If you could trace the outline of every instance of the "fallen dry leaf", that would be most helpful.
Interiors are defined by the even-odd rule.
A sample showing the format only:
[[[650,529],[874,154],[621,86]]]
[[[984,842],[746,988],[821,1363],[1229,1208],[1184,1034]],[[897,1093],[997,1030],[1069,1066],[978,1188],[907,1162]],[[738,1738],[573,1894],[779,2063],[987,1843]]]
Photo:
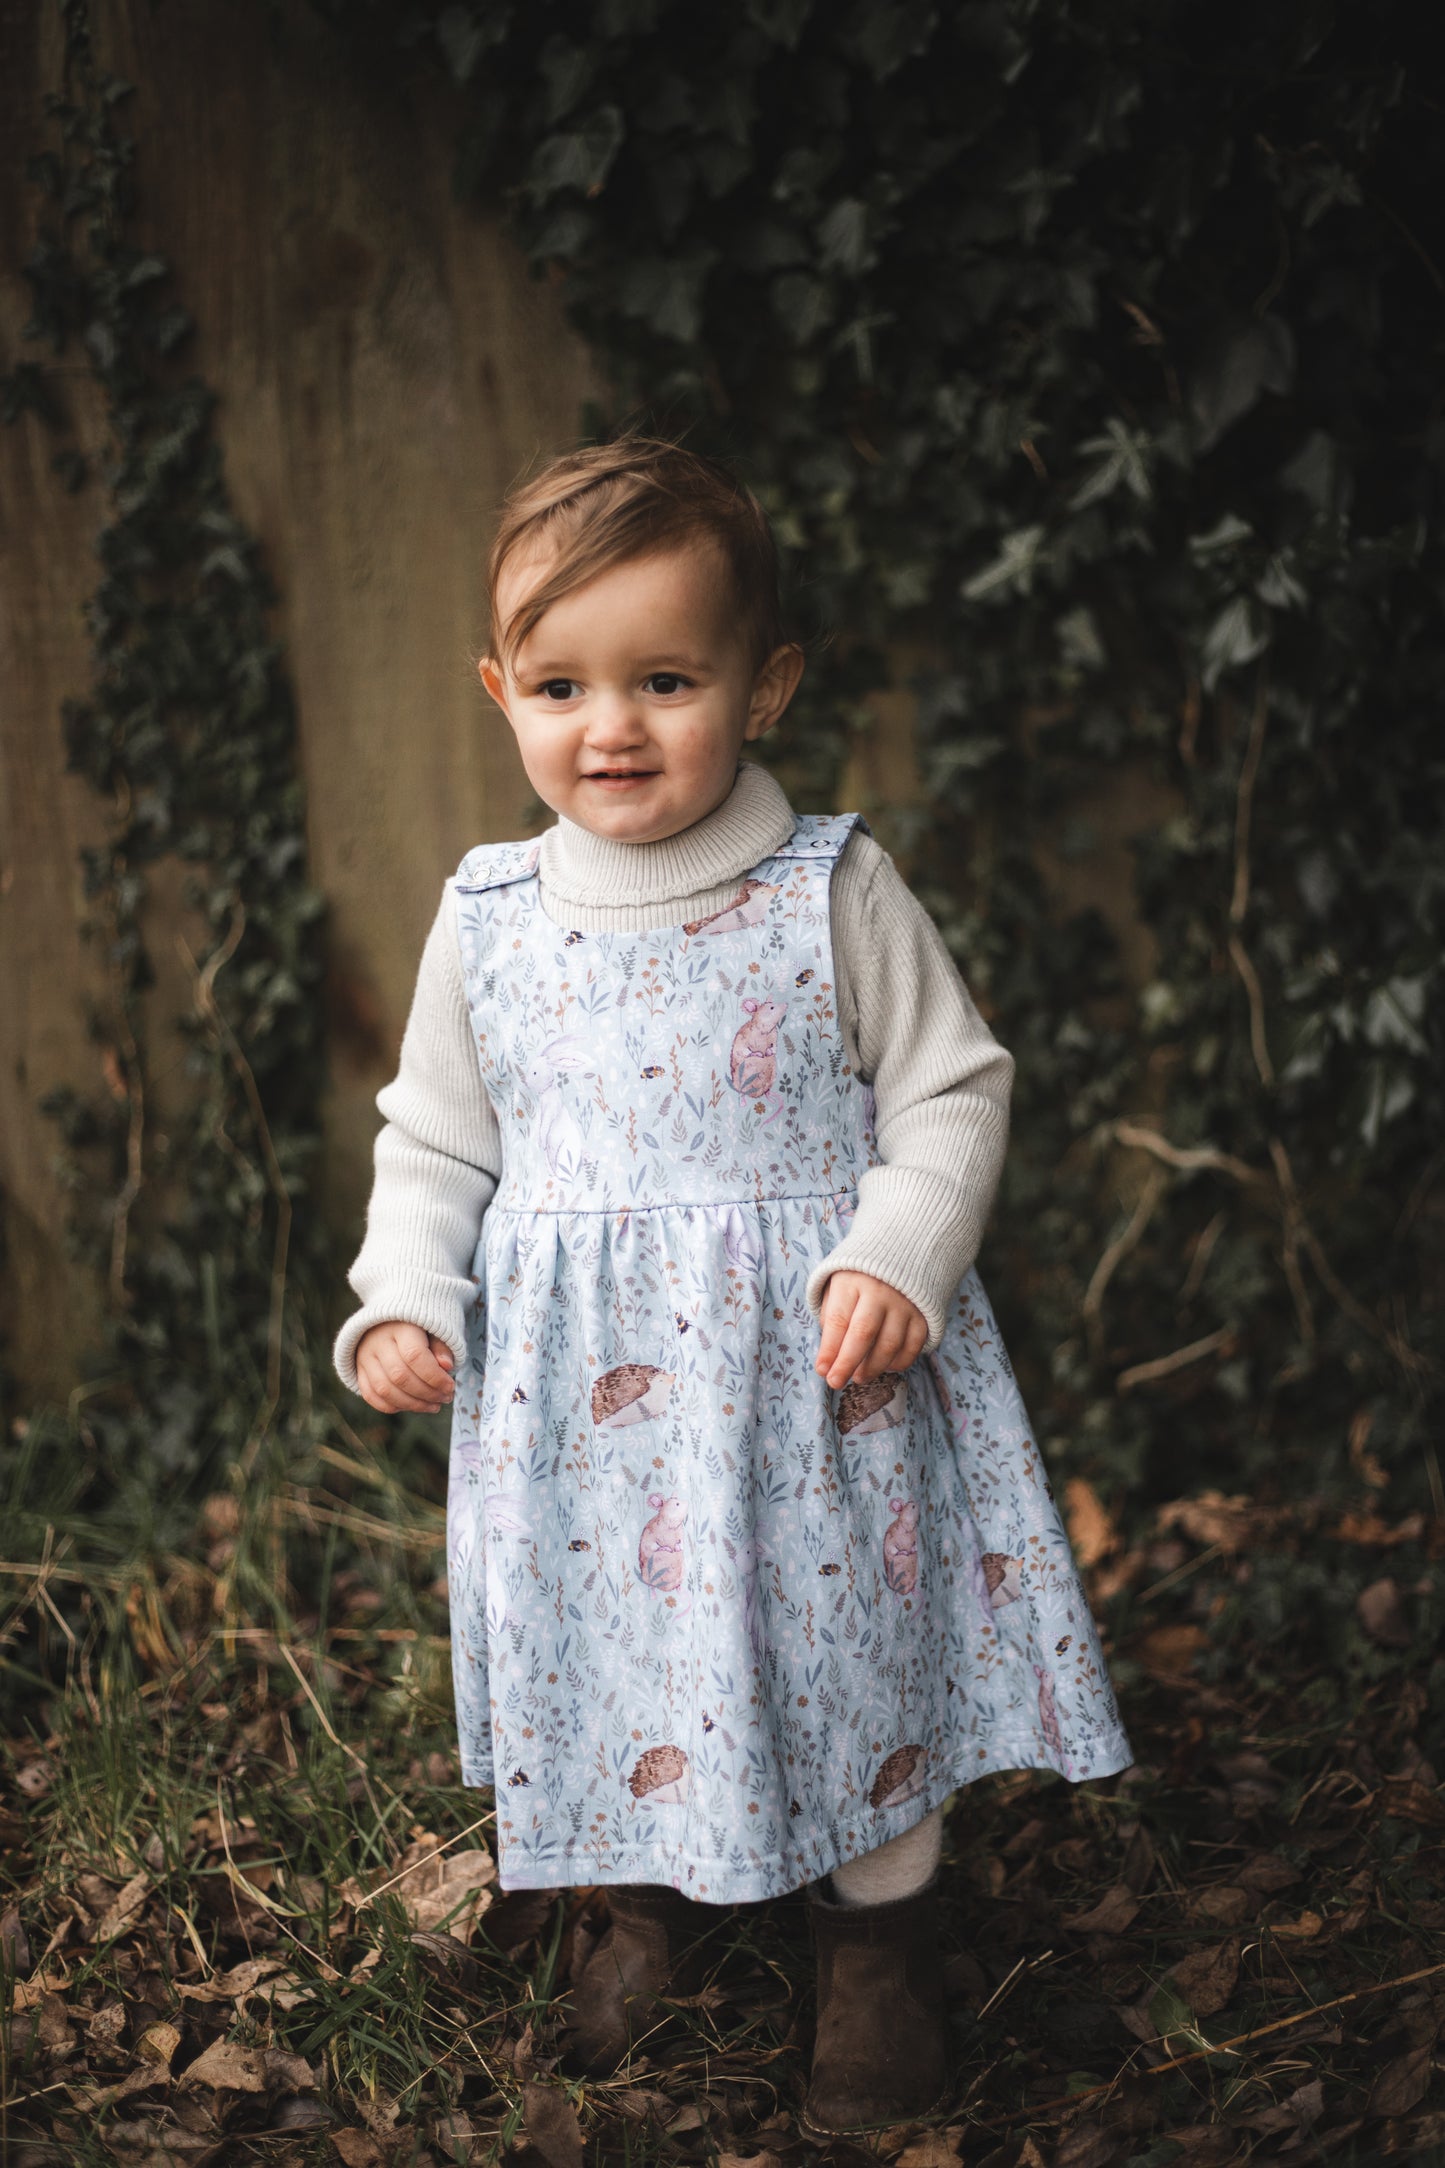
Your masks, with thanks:
[[[1430,2082],[1433,2047],[1429,2040],[1414,2047],[1385,2066],[1372,2087],[1366,2111],[1369,2118],[1400,2116],[1407,2113],[1423,2099]]]
[[[1394,1777],[1386,1780],[1380,1789],[1379,1799],[1381,1812],[1426,1828],[1439,1828],[1445,1825],[1445,1798],[1413,1777],[1405,1778]]]
[[[928,2133],[903,2148],[897,2157],[897,2168],[956,2168],[961,2156],[955,2136],[946,2131]]]
[[[222,2038],[214,2042],[195,2059],[179,2077],[178,2084],[184,2090],[204,2089],[245,2094],[264,2094],[268,2089],[264,2051]]]
[[[460,1943],[469,1941],[479,1919],[494,1899],[491,1886],[497,1877],[496,1861],[485,1848],[446,1853],[442,1840],[429,1831],[419,1832],[394,1868],[378,1876],[367,1891],[352,1876],[341,1884],[340,1895],[361,1914],[378,1898],[396,1898],[416,1930],[430,1932],[442,1928]]]
[[[583,2139],[576,2111],[565,2091],[559,2086],[529,2081],[523,2086],[524,2128],[527,2139],[543,2156],[551,2168],[581,2168],[583,2157]]]
[[[1231,1938],[1213,1948],[1192,1953],[1170,1969],[1168,1976],[1197,2019],[1212,2016],[1225,2007],[1231,1997],[1238,1977],[1241,1949],[1238,1938]]]
[[[178,1992],[184,1998],[207,2003],[236,2000],[255,1990],[261,1982],[284,1970],[284,1961],[278,1957],[266,1956],[249,1959],[227,1970],[215,1973],[209,1980],[195,1983],[179,1983]],[[327,1966],[328,1975],[333,1978],[338,1976]]]
[[[780,2155],[766,2149],[751,2156],[721,2151],[717,2157],[717,2168],[781,2168]]]
[[[385,2168],[385,2156],[377,2142],[366,2132],[354,2129],[330,2132],[330,2143],[345,2168]]]
[[[1211,1488],[1193,1498],[1170,1502],[1158,1509],[1157,1526],[1162,1533],[1176,1527],[1194,1543],[1207,1547],[1216,1545],[1229,1556],[1252,1540],[1257,1542],[1268,1535],[1277,1517],[1261,1509],[1255,1501],[1241,1494],[1227,1495]]]
[[[1263,1894],[1269,1894],[1297,1883],[1301,1878],[1301,1870],[1275,1852],[1261,1852],[1254,1855],[1234,1870],[1233,1880],[1247,1890]]]
[[[176,2026],[164,2020],[155,2020],[144,2027],[135,2040],[135,2054],[144,2062],[156,2064],[168,2069],[180,2045],[181,2033]]]
[[[1279,1939],[1306,1941],[1315,1939],[1322,1930],[1324,1923],[1321,1915],[1311,1910],[1305,1910],[1293,1921],[1270,1921],[1269,1933]]]
[[[1091,1484],[1083,1477],[1070,1477],[1065,1485],[1064,1512],[1068,1533],[1076,1562],[1081,1569],[1089,1570],[1118,1547],[1118,1537],[1114,1522]]]
[[[1254,1915],[1258,1902],[1257,1896],[1238,1884],[1215,1884],[1194,1894],[1188,1902],[1187,1913],[1191,1921],[1225,1927],[1239,1926]]]
[[[1106,2130],[1097,2123],[1078,2124],[1062,2138],[1055,2153],[1053,2168],[1105,2168],[1119,2153],[1123,2141],[1120,2135]]]
[[[1356,1613],[1365,1632],[1382,1647],[1408,1648],[1412,1638],[1397,1585],[1392,1577],[1386,1576],[1364,1589],[1356,1600]]]
[[[28,1974],[32,1966],[30,1946],[21,1922],[18,1906],[11,1905],[0,1918],[0,1950],[4,1959],[4,1969],[13,1978]]]
[[[1143,1636],[1135,1646],[1135,1652],[1149,1675],[1165,1683],[1180,1683],[1188,1678],[1206,1641],[1205,1630],[1196,1624],[1181,1622],[1158,1627]]]
[[[103,1943],[119,1938],[134,1924],[146,1897],[153,1886],[149,1873],[142,1869],[127,1882],[97,1922],[95,1932],[96,1942]]]
[[[1133,1921],[1140,1908],[1140,1900],[1127,1886],[1120,1884],[1109,1889],[1094,1906],[1083,1912],[1063,1916],[1061,1925],[1072,1932],[1095,1933],[1114,1935],[1123,1933]]]

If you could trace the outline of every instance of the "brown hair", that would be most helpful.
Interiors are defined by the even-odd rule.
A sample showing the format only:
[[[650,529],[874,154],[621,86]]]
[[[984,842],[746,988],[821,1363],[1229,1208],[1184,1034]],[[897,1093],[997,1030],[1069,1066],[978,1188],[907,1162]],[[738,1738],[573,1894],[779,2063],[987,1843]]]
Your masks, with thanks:
[[[779,597],[777,552],[767,518],[756,498],[724,465],[673,442],[627,434],[610,443],[559,456],[508,493],[487,566],[494,655],[507,664],[551,605],[611,566],[708,538],[720,547],[729,566],[756,666],[786,640]],[[502,627],[498,621],[496,598],[501,571],[518,549],[535,545],[556,551],[550,569]]]

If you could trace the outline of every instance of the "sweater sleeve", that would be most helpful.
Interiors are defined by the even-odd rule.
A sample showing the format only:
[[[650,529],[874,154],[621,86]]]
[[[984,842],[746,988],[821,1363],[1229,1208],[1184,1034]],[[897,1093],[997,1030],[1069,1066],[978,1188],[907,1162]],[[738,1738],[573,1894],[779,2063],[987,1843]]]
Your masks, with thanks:
[[[448,883],[424,949],[395,1079],[377,1095],[384,1121],[375,1146],[375,1173],[363,1244],[347,1278],[363,1306],[342,1327],[333,1353],[341,1381],[356,1390],[356,1347],[370,1327],[388,1321],[410,1322],[445,1341],[460,1367],[465,1351],[465,1311],[474,1294],[470,1271],[480,1227],[501,1171],[500,1134],[475,1056],[461,967],[453,893]]]
[[[928,1350],[938,1345],[951,1296],[977,1253],[1006,1152],[1013,1061],[983,1023],[936,928],[885,852],[867,836],[854,834],[837,864],[833,893],[835,965],[841,1021],[857,1051],[860,1076],[874,1087],[880,1165],[861,1176],[857,1212],[848,1232],[810,1277],[806,1299],[818,1315],[829,1277],[839,1269],[869,1273],[906,1295],[929,1322]]]

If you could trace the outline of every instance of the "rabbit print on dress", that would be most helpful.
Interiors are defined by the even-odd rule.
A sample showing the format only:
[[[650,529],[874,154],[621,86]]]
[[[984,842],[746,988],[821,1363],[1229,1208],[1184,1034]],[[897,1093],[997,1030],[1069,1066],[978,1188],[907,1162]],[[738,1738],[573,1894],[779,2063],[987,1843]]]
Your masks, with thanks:
[[[831,873],[851,823],[802,819],[783,850],[750,870],[724,908],[687,926],[569,936],[540,906],[536,843],[480,848],[455,881],[460,954],[478,1066],[503,1138],[502,1168],[471,1267],[476,1291],[456,1387],[448,1514],[453,1669],[464,1781],[494,1785],[499,1868],[507,1889],[623,1882],[667,1884],[708,1903],[746,1902],[794,1890],[911,1825],[962,1783],[993,1770],[1045,1766],[1080,1779],[1121,1768],[1128,1756],[1097,1641],[993,1316],[975,1274],[960,1284],[936,1350],[909,1368],[832,1393],[814,1369],[819,1326],[805,1299],[809,1277],[849,1229],[862,1176],[878,1162],[871,1089],[856,1075],[836,1009],[830,912]]]

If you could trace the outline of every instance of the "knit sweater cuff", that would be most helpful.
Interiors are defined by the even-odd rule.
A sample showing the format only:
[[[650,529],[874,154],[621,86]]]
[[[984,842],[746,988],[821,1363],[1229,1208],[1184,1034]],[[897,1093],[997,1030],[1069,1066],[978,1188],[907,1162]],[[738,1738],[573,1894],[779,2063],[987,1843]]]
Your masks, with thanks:
[[[466,1312],[477,1292],[471,1281],[439,1275],[416,1273],[408,1277],[399,1277],[379,1289],[345,1322],[334,1344],[333,1359],[338,1374],[346,1388],[357,1393],[356,1355],[361,1339],[373,1326],[390,1322],[406,1322],[442,1339],[452,1352],[458,1374],[466,1355]]]
[[[810,1275],[805,1296],[815,1316],[820,1316],[828,1279],[843,1269],[868,1274],[900,1292],[922,1312],[929,1328],[924,1352],[931,1352],[941,1340],[950,1302],[978,1251],[988,1199],[961,1197],[957,1181],[911,1165],[881,1166],[868,1170],[860,1183],[858,1208],[849,1231]]]

